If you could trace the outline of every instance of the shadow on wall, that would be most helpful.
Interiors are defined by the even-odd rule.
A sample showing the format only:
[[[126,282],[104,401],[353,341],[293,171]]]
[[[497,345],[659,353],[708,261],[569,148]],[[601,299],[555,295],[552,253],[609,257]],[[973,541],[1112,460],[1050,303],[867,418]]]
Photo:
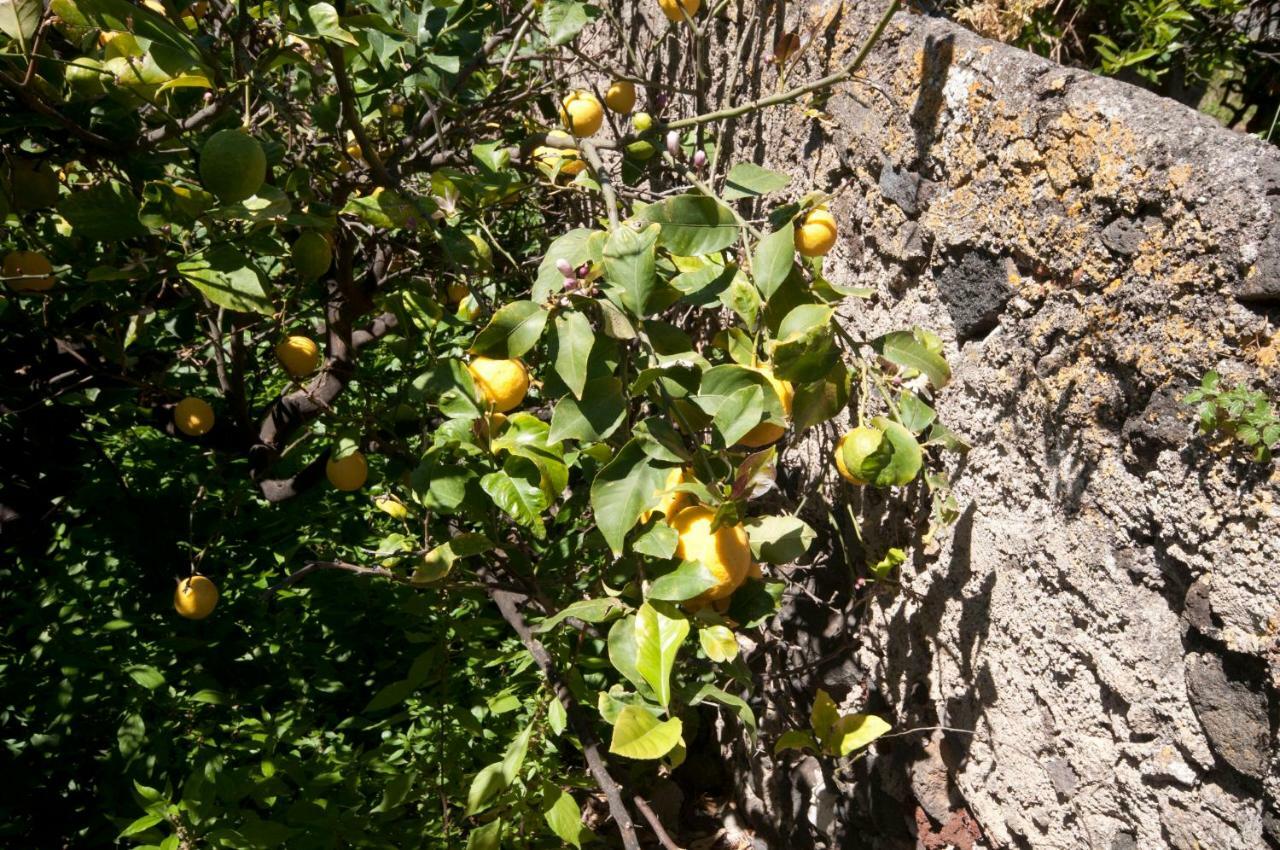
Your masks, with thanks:
[[[911,166],[912,170],[921,171],[935,139],[939,116],[943,102],[943,94],[954,53],[954,37],[949,35],[941,38],[930,36],[925,41],[920,72],[920,89],[910,114],[910,120],[915,136],[915,159]]]

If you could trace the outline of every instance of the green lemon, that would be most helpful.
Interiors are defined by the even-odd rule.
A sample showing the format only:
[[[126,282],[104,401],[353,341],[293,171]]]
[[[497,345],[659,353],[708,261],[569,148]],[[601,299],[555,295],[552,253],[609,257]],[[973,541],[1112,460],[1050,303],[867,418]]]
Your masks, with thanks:
[[[262,146],[243,129],[229,129],[217,132],[206,142],[200,153],[199,171],[203,185],[225,203],[242,201],[254,195],[264,182],[266,175],[266,157]]]
[[[627,157],[639,161],[646,161],[652,158],[656,152],[656,148],[651,142],[644,140],[639,140],[627,144],[625,148],[625,153]]]
[[[632,119],[632,125],[635,131],[642,134],[648,131],[652,128],[653,122],[652,118],[648,113],[640,112],[634,115]]]
[[[316,280],[329,270],[332,263],[332,249],[327,238],[323,235],[315,231],[308,230],[301,234],[293,244],[291,250],[291,258],[293,266],[301,278],[308,281]]]

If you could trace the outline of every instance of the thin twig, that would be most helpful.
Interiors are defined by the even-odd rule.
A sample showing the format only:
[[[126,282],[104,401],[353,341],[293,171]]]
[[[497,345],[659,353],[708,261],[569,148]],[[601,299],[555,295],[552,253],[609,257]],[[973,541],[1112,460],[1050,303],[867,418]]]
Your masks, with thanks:
[[[649,824],[659,842],[667,850],[682,850],[669,835],[661,821],[646,800],[638,794],[633,797],[634,804],[641,814]]]

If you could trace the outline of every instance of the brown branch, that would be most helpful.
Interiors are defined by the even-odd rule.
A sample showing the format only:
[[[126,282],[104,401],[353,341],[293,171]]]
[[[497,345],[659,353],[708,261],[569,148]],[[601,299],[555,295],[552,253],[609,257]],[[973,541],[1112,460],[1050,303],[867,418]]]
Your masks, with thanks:
[[[344,123],[354,136],[364,159],[377,183],[387,188],[395,188],[399,182],[389,173],[376,149],[368,137],[356,111],[356,96],[347,73],[342,48],[325,41],[324,47],[334,73]]]
[[[637,808],[653,830],[660,844],[667,850],[682,850],[669,835],[661,821],[646,800],[638,794],[632,798]]]
[[[297,583],[310,574],[321,571],[335,570],[347,572],[362,576],[382,578],[403,584],[410,584],[410,579],[395,573],[388,569],[381,567],[369,567],[353,564],[343,561],[311,561],[290,575],[278,584],[270,586],[264,591],[264,595],[273,596],[280,591]]]
[[[11,90],[32,111],[55,121],[80,141],[108,151],[118,152],[122,150],[122,146],[108,138],[83,127],[77,122],[69,118],[43,101],[31,88],[23,86],[20,81],[0,71],[0,83]]]
[[[557,670],[551,656],[534,635],[520,610],[520,605],[528,598],[524,594],[504,589],[492,568],[486,565],[478,568],[476,572],[486,587],[486,591],[504,618],[517,634],[565,709],[570,724],[581,745],[590,772],[606,798],[609,810],[618,827],[624,847],[628,850],[641,850],[635,827],[622,795],[621,787],[609,772],[600,751],[600,743],[590,722],[584,714],[566,683]]]

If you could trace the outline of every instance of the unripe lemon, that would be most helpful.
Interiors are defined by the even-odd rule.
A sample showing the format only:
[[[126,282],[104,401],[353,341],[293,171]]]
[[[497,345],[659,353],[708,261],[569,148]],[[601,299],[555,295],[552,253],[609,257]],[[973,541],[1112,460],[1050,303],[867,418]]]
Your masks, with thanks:
[[[448,302],[452,305],[459,305],[470,293],[469,289],[465,284],[454,282],[449,284],[446,289],[446,295]]]
[[[739,445],[755,448],[761,447],[777,441],[785,433],[786,427],[773,422],[761,422],[739,440]],[[777,378],[768,369],[756,369],[760,374],[764,375],[772,387],[783,408],[785,416],[789,419],[791,414],[794,392],[792,385],[788,382]]]
[[[318,344],[306,336],[294,335],[287,338],[276,346],[275,352],[279,361],[289,375],[295,378],[300,378],[313,373],[319,364],[320,355]]]
[[[837,228],[834,218],[825,208],[817,208],[808,213],[801,224],[796,227],[794,240],[797,252],[806,257],[822,256],[829,252],[836,242]]]
[[[634,84],[629,81],[614,81],[605,93],[604,102],[608,108],[620,114],[628,114],[634,109],[636,98],[636,92]]]
[[[329,270],[333,258],[332,247],[325,236],[315,231],[308,230],[300,235],[291,247],[291,258],[294,268],[302,279],[308,281],[316,280]]]
[[[256,193],[265,180],[267,163],[265,153],[259,142],[242,129],[227,129],[215,133],[204,145],[200,154],[199,170],[203,186],[225,203],[243,201]]]
[[[190,436],[201,436],[209,431],[213,427],[215,419],[212,407],[205,400],[195,397],[186,397],[175,406],[173,415],[176,427],[182,432]]]
[[[15,251],[5,256],[2,268],[9,289],[16,292],[33,292],[46,291],[53,287],[55,280],[52,274],[52,265],[41,253],[28,251]]]
[[[670,21],[677,22],[683,20],[683,16],[681,12],[681,6],[683,6],[683,11],[691,18],[696,14],[700,7],[701,0],[658,0],[661,10]]]
[[[219,598],[219,592],[215,584],[204,576],[196,575],[180,581],[174,595],[174,606],[178,614],[187,619],[198,620],[204,619],[214,610]]]
[[[723,525],[713,533],[711,528],[716,512],[707,506],[694,505],[677,512],[672,524],[679,536],[675,556],[681,560],[698,560],[718,579],[716,584],[691,601],[696,604],[726,598],[743,583],[750,569],[752,559],[747,533],[740,525]]]
[[[642,134],[647,132],[652,128],[653,122],[652,118],[647,112],[639,112],[634,115],[632,119],[632,126],[635,132]]]
[[[589,137],[600,129],[603,119],[603,109],[598,99],[588,91],[573,91],[563,99],[561,110],[561,120],[575,137]]]
[[[367,478],[367,463],[363,454],[357,450],[337,460],[332,457],[326,462],[326,475],[332,486],[341,491],[353,491],[362,487]]]
[[[492,359],[484,357],[475,357],[467,367],[478,391],[484,401],[495,411],[505,413],[517,407],[523,400],[529,387],[529,377],[527,369],[521,361],[513,359]]]
[[[94,99],[104,96],[106,92],[105,76],[101,72],[103,68],[103,62],[90,57],[77,57],[72,63],[67,66],[64,78],[70,90],[76,97],[86,99]]]
[[[645,162],[652,158],[656,152],[656,148],[652,143],[647,140],[637,140],[627,144],[624,149],[626,156],[640,162]]]
[[[835,451],[835,460],[838,471],[844,479],[855,485],[867,485],[875,475],[875,470],[865,469],[865,463],[879,448],[885,437],[882,431],[875,428],[860,426],[849,431],[840,440]]]
[[[691,500],[691,494],[674,489],[684,482],[684,469],[678,467],[670,470],[661,491],[661,499],[653,511],[645,511],[640,518],[641,523],[647,522],[654,511],[662,513],[667,523],[672,524],[675,517],[684,507],[688,506]]]

